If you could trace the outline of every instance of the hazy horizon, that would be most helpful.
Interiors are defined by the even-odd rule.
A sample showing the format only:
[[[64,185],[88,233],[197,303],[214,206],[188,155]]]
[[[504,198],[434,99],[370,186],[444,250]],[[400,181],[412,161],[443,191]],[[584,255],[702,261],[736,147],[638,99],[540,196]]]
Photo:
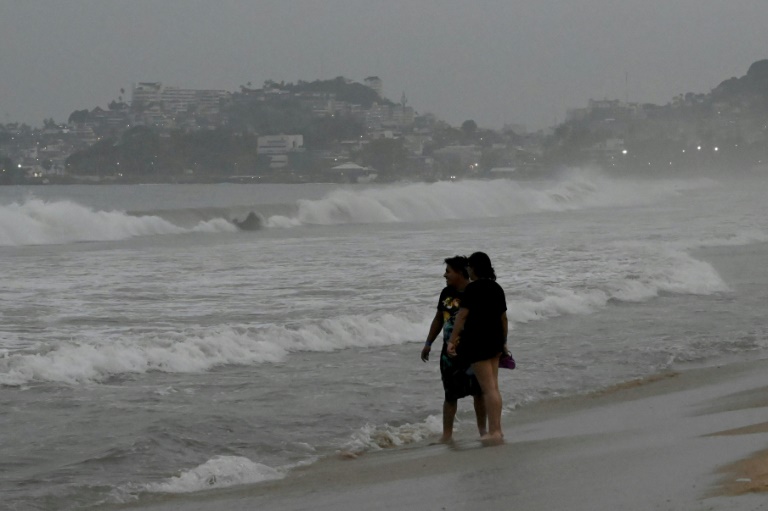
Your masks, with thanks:
[[[358,81],[374,74],[382,78],[385,96],[398,102],[403,92],[418,113],[431,112],[455,126],[470,118],[483,127],[498,128],[507,123],[523,124],[532,130],[562,122],[568,108],[585,107],[589,99],[616,99],[663,104],[684,92],[706,93],[727,78],[744,75],[750,64],[767,56],[768,36],[762,25],[768,17],[768,2],[753,0],[737,0],[727,3],[712,0],[630,1],[617,4],[603,0],[480,1],[471,6],[455,0],[427,1],[327,0],[321,3],[302,0],[292,2],[262,1],[256,5],[240,0],[224,0],[213,4],[199,0],[72,1],[30,0],[0,3],[0,122],[24,122],[38,127],[46,117],[63,123],[72,111],[106,105],[125,89],[124,99],[129,101],[131,84],[153,80],[178,87],[234,90],[249,82],[259,86],[267,79],[290,82],[346,77]]]

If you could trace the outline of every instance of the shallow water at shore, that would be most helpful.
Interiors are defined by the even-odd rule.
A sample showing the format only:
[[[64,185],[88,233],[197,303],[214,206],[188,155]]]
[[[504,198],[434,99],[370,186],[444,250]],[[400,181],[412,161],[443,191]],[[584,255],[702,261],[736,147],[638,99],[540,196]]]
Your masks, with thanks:
[[[511,344],[520,369],[501,374],[506,417],[523,405],[586,392],[676,368],[766,353],[768,334],[764,320],[767,210],[758,186],[702,180],[627,181],[589,172],[574,172],[557,182],[525,183],[503,182],[332,188],[303,185],[274,191],[253,188],[253,204],[244,200],[246,187],[167,187],[154,187],[150,198],[129,187],[89,187],[91,196],[58,187],[46,198],[26,199],[7,211],[20,216],[35,236],[0,228],[2,272],[10,276],[1,292],[0,400],[6,413],[0,418],[5,437],[0,487],[17,509],[76,509],[139,501],[154,495],[203,491],[279,478],[301,466],[341,451],[367,451],[427,441],[440,431],[441,390],[436,363],[423,364],[417,357],[442,286],[443,257],[482,249],[491,255],[506,293],[512,323]],[[230,212],[261,208],[268,228],[255,232],[235,231],[223,216],[179,225],[164,211],[188,208],[193,203]],[[470,405],[461,403],[459,433],[472,432]],[[2,193],[0,208],[11,208],[16,198]]]

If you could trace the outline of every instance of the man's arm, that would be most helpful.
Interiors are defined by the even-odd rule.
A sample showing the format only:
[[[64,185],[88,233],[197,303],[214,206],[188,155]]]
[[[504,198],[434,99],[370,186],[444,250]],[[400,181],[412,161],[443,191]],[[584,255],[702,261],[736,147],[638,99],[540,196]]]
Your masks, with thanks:
[[[453,330],[447,346],[447,351],[450,356],[456,356],[456,346],[464,327],[469,310],[463,307],[461,307],[455,318]]]
[[[431,324],[427,339],[421,353],[421,360],[425,362],[428,361],[432,343],[433,343],[441,331],[444,323],[442,311],[437,310]]]

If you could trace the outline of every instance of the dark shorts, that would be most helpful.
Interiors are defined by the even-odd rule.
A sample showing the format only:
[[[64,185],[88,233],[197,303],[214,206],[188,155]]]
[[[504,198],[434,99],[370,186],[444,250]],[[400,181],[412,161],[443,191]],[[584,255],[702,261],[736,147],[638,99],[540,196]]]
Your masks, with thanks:
[[[457,349],[457,352],[460,358],[470,364],[480,361],[490,359],[502,353],[504,349],[504,341],[499,339],[495,341],[488,341],[484,339],[472,340],[465,340],[463,337]]]
[[[482,391],[475,375],[467,375],[466,372],[470,365],[462,363],[460,360],[447,356],[445,343],[441,351],[440,362],[440,366],[441,376],[445,393],[445,401],[453,402],[459,399],[470,395],[475,396],[482,396]]]

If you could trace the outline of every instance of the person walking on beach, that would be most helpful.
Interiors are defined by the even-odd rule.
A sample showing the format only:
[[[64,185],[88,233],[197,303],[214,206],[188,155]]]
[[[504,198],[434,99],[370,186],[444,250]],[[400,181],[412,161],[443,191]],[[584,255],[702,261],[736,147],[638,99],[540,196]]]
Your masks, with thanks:
[[[485,404],[480,386],[475,376],[466,374],[466,366],[459,366],[458,361],[447,355],[447,342],[452,333],[455,317],[460,309],[463,291],[468,284],[467,257],[457,256],[444,260],[446,267],[444,275],[446,285],[439,297],[436,313],[432,321],[426,342],[421,352],[421,361],[428,362],[431,346],[442,329],[443,341],[440,358],[440,371],[445,395],[443,406],[443,431],[440,442],[447,443],[452,440],[454,421],[458,406],[458,399],[469,395],[473,396],[477,426],[481,437],[487,434]]]
[[[487,445],[503,444],[503,433],[501,427],[502,401],[498,385],[499,356],[506,352],[506,341],[508,328],[505,294],[502,288],[495,282],[496,276],[489,256],[482,252],[475,252],[468,259],[468,271],[471,281],[465,288],[460,310],[456,316],[454,327],[446,348],[448,355],[470,365],[481,387],[488,418],[488,433],[481,436],[481,441]]]

